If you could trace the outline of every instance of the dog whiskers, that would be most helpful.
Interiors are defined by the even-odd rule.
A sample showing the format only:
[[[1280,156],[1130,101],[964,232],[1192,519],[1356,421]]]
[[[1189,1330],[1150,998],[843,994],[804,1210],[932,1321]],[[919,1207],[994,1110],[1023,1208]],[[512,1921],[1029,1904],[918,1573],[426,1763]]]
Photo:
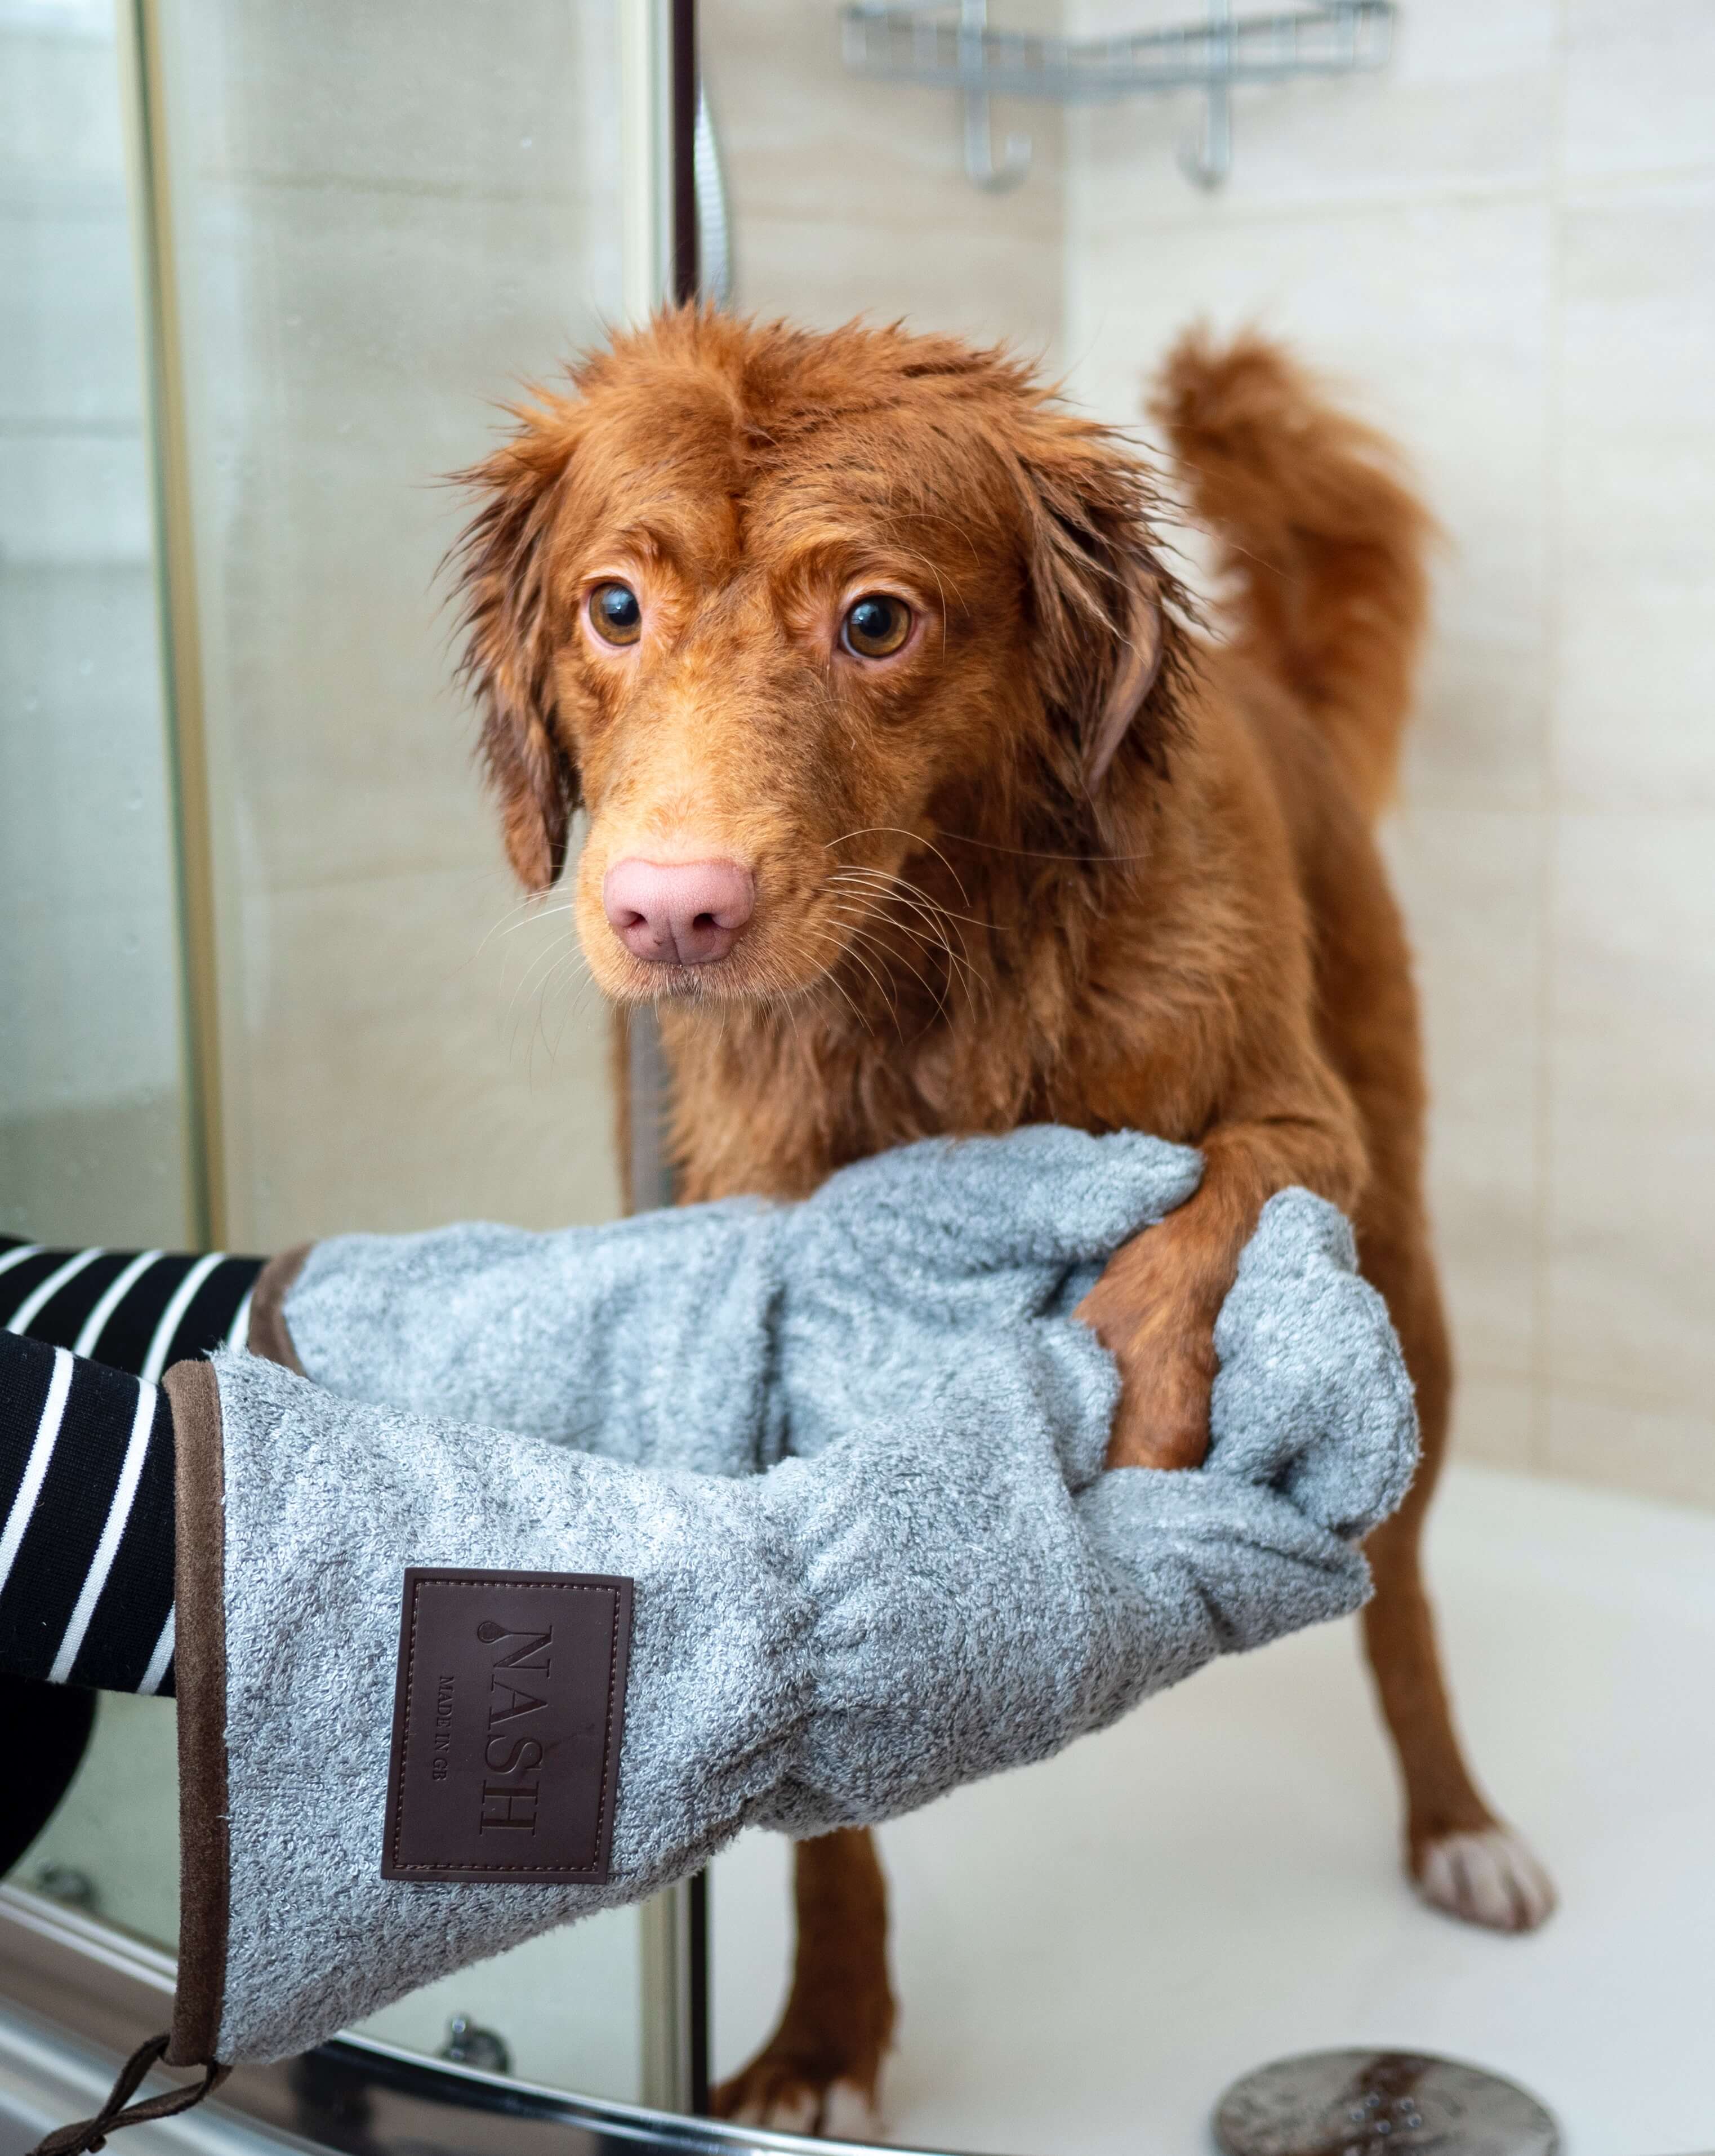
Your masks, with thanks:
[[[946,833],[950,841],[1020,858],[1098,865],[1125,865],[1148,860],[1148,854],[1080,854],[1056,852],[1009,846],[956,833]]]
[[[475,954],[479,957],[497,935],[507,935],[538,920],[568,909],[571,901],[550,906],[542,903],[549,894],[535,891],[509,905],[479,940]]]
[[[947,1016],[946,994],[903,954],[888,951],[879,937],[873,933],[868,925],[879,917],[874,913],[836,906],[833,912],[852,924],[846,932],[848,948],[853,942],[860,941],[876,951],[884,962],[896,957],[934,1000],[938,1014]],[[919,936],[919,941],[930,941]]]
[[[865,972],[886,1004],[897,1030],[898,1025],[898,1015],[896,998],[889,993],[880,976],[848,938],[846,942],[844,953]],[[885,954],[882,953],[883,963],[885,963]]]
[[[970,897],[952,865],[933,842],[922,837],[919,834],[899,827],[874,826],[852,830],[827,844],[825,850],[831,850],[852,839],[868,835],[898,835],[932,852],[947,870],[960,890],[962,901],[968,906],[970,902]]]
[[[791,1018],[794,1051],[801,1048],[801,1010],[812,990],[788,982],[770,988],[769,1009],[784,1012]],[[814,987],[818,987],[825,981],[839,993],[857,1017],[863,1018],[852,999],[828,969],[822,968]],[[821,966],[813,948],[806,951],[796,937],[786,956],[795,963],[801,964],[806,958]]]
[[[945,919],[991,932],[996,924],[967,914],[958,913],[941,904],[914,882],[892,871],[871,867],[852,866],[836,870],[830,881],[843,879],[864,879],[883,883],[913,898]]]
[[[574,973],[573,966],[563,964],[557,966],[544,982],[537,1002],[535,1023],[526,1060],[526,1076],[533,1081],[535,1045],[539,1040],[546,1052],[550,1066],[556,1065],[561,1045],[566,1031],[581,1014],[593,983],[586,973],[576,984],[576,992],[561,1009],[559,1023],[550,1040],[548,1032],[548,996],[561,978]]]
[[[824,964],[817,956],[813,946],[808,955],[822,967],[817,985],[827,984],[839,994],[866,1033],[873,1038],[873,1029],[863,1011],[839,978],[833,967]],[[811,932],[817,940],[832,943],[836,954],[836,963],[843,949],[842,939],[831,930],[812,928]]]
[[[511,993],[503,1025],[507,1034],[509,1056],[516,1055],[524,1014],[520,1007],[528,1000],[534,1007],[525,1060],[527,1078],[533,1077],[536,1044],[539,1040],[553,1063],[566,1031],[580,1016],[594,984],[585,954],[576,940],[557,936],[551,945],[531,956]],[[576,993],[563,1007],[551,1041],[548,1033],[549,998],[563,978],[577,979]],[[547,912],[564,912],[567,906],[535,911],[530,919],[544,918]]]
[[[964,968],[967,988],[974,993],[978,977],[957,924],[961,917],[951,914],[909,882],[880,870],[838,870],[829,880],[830,886],[842,886],[852,896],[882,904],[900,903],[911,910],[933,934],[923,938],[945,951],[951,963]],[[950,927],[958,937],[959,948],[955,951],[948,932]],[[897,925],[909,930],[909,923],[898,920]]]
[[[908,1046],[922,1038],[938,1019],[945,1019],[950,1016],[945,993],[937,991],[931,984],[924,983],[932,1005],[921,1026],[907,1037],[896,1004],[891,1007],[890,1014],[904,1044]],[[851,947],[849,931],[842,955],[856,957]]]
[[[568,899],[555,905],[541,907],[506,927],[490,930],[485,942],[496,933],[509,937],[534,926],[538,922],[575,912],[576,905],[576,899]]]
[[[909,875],[894,875],[891,869],[837,869],[827,882],[865,882],[893,893],[924,912],[930,912],[939,921],[953,921],[987,933],[996,926],[992,921],[978,921],[975,914],[958,914],[910,880]]]
[[[965,980],[967,987],[974,988],[977,977],[960,936],[959,950],[955,951],[937,911],[908,892],[896,892],[883,886],[860,885],[842,888],[866,908],[866,917],[878,920],[883,917],[882,908],[897,897],[928,927],[919,928],[895,913],[887,915],[892,925],[930,948],[942,952]]]
[[[534,986],[544,986],[557,968],[568,961],[578,964],[585,963],[581,948],[576,942],[561,939],[544,951],[536,952],[528,963],[515,993],[525,993]],[[545,968],[540,983],[532,981],[538,970]]]

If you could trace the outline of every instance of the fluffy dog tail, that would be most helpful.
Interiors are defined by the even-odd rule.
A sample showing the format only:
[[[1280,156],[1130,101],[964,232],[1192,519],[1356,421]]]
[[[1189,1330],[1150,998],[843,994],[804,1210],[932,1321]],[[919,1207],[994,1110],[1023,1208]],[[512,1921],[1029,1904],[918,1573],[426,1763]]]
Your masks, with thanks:
[[[1426,619],[1426,559],[1434,521],[1400,475],[1398,454],[1385,438],[1328,403],[1313,382],[1278,346],[1251,331],[1220,347],[1204,328],[1187,332],[1169,357],[1150,411],[1165,427],[1180,466],[1190,507],[1214,532],[1224,576],[1236,588],[1240,646],[1279,678],[1315,715],[1368,814],[1380,810],[1391,791]]]

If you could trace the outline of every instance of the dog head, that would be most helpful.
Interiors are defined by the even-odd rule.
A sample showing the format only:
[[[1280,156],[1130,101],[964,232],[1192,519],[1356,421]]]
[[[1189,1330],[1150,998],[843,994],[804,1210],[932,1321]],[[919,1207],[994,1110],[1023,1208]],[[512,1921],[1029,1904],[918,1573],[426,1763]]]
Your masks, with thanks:
[[[914,857],[958,837],[1021,833],[1098,844],[1104,800],[1120,773],[1162,763],[1172,722],[1176,590],[1154,552],[1146,475],[1108,432],[1067,412],[1008,356],[888,328],[811,334],[685,309],[612,341],[573,371],[571,393],[517,411],[517,431],[466,480],[480,504],[461,544],[465,671],[482,709],[482,752],[501,805],[509,857],[527,890],[545,890],[562,872],[573,809],[588,808],[575,903],[581,937],[597,983],[617,999],[797,996],[832,976]]]

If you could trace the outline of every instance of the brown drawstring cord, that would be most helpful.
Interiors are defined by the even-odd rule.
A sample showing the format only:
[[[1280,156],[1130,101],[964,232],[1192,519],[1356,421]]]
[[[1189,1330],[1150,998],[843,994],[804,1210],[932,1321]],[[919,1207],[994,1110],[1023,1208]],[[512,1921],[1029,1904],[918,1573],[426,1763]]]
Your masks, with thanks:
[[[168,2048],[170,2035],[162,2033],[141,2045],[122,2066],[105,2105],[95,2118],[59,2128],[44,2138],[28,2156],[85,2156],[85,2152],[100,2151],[110,2132],[182,2113],[202,2101],[226,2078],[231,2068],[211,2062],[200,2082],[168,2091],[126,2108],[129,2099]]]

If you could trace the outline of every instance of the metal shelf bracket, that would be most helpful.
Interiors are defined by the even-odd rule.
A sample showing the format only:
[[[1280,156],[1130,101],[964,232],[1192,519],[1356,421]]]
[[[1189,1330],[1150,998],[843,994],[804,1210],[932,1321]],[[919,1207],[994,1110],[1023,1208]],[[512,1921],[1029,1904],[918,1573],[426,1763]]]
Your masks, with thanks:
[[[1294,12],[1234,17],[1231,0],[1210,0],[1208,21],[1109,37],[1076,39],[997,31],[987,21],[987,0],[848,0],[842,11],[844,60],[848,69],[868,77],[950,88],[962,100],[965,169],[974,185],[997,192],[1019,184],[1030,167],[1029,137],[1011,134],[996,151],[991,105],[995,97],[1038,98],[1063,104],[1098,104],[1194,88],[1203,94],[1206,116],[1199,137],[1180,151],[1180,167],[1195,185],[1212,190],[1227,177],[1232,162],[1231,94],[1235,85],[1374,70],[1390,56],[1396,0],[1334,0]]]

